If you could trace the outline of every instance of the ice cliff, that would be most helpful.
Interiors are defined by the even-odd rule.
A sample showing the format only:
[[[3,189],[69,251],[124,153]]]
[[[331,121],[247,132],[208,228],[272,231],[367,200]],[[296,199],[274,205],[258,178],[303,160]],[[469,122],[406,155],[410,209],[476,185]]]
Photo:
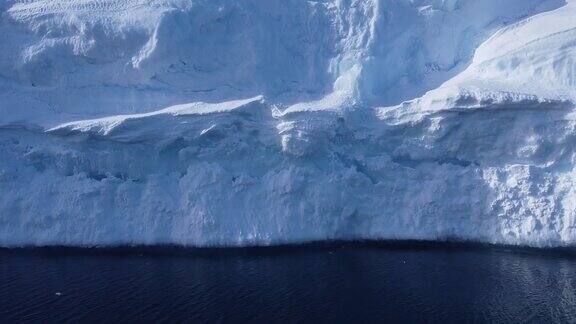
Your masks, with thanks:
[[[576,245],[576,0],[316,0],[0,0],[0,246],[56,245],[177,244],[199,246],[262,245],[336,239],[454,239],[543,247]]]

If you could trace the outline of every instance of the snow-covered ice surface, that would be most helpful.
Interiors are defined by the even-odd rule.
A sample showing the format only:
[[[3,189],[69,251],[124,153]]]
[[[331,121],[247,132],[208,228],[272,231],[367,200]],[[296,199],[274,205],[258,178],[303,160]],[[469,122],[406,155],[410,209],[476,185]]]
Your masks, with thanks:
[[[455,239],[543,247],[576,245],[576,0],[59,0],[0,0],[0,246],[48,245],[180,244],[198,246],[225,246],[262,245],[336,239]]]

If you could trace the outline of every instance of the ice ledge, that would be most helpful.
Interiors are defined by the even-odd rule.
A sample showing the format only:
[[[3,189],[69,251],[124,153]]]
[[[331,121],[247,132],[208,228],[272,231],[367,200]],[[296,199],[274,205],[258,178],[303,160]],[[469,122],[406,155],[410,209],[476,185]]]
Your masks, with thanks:
[[[118,115],[95,119],[75,121],[62,124],[46,130],[51,133],[62,134],[77,132],[86,133],[93,133],[107,136],[114,130],[124,125],[128,122],[144,122],[148,119],[154,119],[155,117],[168,116],[176,117],[181,116],[198,116],[221,113],[234,112],[239,112],[255,103],[263,104],[264,100],[263,96],[259,96],[247,99],[213,103],[198,102],[176,105],[147,113],[124,115]]]

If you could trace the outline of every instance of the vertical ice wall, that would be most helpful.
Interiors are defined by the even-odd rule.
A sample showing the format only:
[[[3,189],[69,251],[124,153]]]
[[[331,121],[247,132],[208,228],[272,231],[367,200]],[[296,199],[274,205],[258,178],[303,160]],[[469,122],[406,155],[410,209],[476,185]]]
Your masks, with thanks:
[[[65,1],[2,1],[0,24],[0,181],[0,245],[53,244],[89,245],[134,244],[246,245],[271,244],[330,239],[459,239],[540,246],[572,245],[576,238],[573,183],[574,137],[573,29],[574,3],[557,0],[477,0],[272,1],[240,0],[156,1],[71,0]]]

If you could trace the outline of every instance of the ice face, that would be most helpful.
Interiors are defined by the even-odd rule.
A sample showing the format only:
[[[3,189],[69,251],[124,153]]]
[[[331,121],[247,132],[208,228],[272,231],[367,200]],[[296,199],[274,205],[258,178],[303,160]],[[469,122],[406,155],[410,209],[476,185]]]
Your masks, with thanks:
[[[336,239],[456,239],[537,246],[564,246],[576,243],[576,193],[574,189],[576,72],[575,68],[576,6],[573,0],[347,1],[219,1],[117,1],[71,0],[67,1],[8,1],[0,4],[0,182],[0,246],[53,245],[178,244],[200,246],[273,244]]]

